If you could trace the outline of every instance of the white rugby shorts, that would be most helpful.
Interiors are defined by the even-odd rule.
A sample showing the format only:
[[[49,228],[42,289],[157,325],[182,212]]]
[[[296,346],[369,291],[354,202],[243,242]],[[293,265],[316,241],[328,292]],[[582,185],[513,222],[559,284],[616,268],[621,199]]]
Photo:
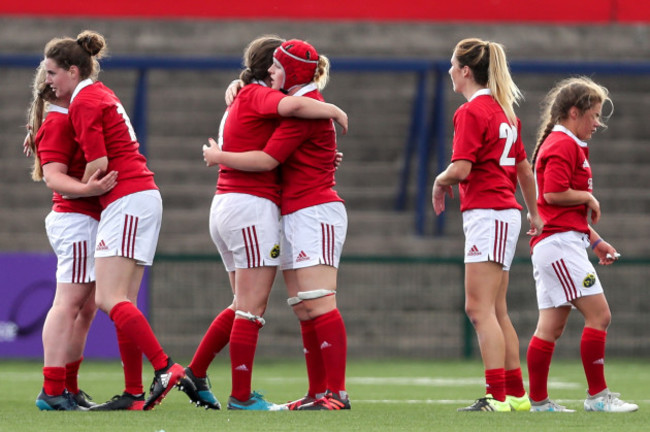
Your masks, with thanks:
[[[343,202],[331,202],[305,208],[284,216],[282,219],[281,270],[297,269],[322,264],[338,268],[343,246],[346,238],[348,222],[346,210]]]
[[[470,263],[485,262],[489,261],[501,264],[504,271],[509,271],[514,256],[521,227],[521,212],[516,209],[497,210],[489,209],[474,209],[462,212],[463,222],[463,228],[465,236],[464,263]]]
[[[98,229],[95,250],[95,258],[105,257],[120,256],[135,260],[140,265],[152,266],[161,226],[162,214],[162,199],[158,190],[147,190],[124,196],[109,204],[102,212]]]
[[[580,297],[602,293],[603,289],[595,270],[588,257],[586,249],[589,245],[588,235],[574,231],[570,231],[551,235],[534,246],[532,255],[533,273],[536,285],[537,300],[539,309],[545,309],[568,305],[574,300]]]
[[[237,268],[253,268],[265,266],[278,266],[280,253],[280,211],[278,206],[268,199],[247,194],[235,193],[215,194],[211,203],[209,226],[210,234],[221,256],[225,267],[228,272],[232,272]]]
[[[57,265],[56,278],[58,283],[87,283],[95,281],[95,264],[93,252],[98,226],[98,221],[92,217],[79,213],[57,212],[51,211],[45,219],[46,232],[50,243],[57,257]]]

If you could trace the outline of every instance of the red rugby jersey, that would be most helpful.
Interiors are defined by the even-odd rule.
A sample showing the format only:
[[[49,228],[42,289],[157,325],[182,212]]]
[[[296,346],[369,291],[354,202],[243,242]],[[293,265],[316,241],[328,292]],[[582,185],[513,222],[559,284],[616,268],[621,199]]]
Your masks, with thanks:
[[[592,172],[588,160],[588,147],[586,143],[580,140],[563,126],[556,125],[539,149],[535,164],[535,173],[538,195],[537,200],[538,210],[545,224],[541,236],[532,237],[530,243],[532,248],[541,240],[555,233],[570,231],[576,231],[588,234],[589,228],[587,219],[588,209],[587,205],[565,206],[550,205],[544,198],[544,193],[556,193],[563,192],[569,189],[592,192],[593,188]]]
[[[124,108],[114,92],[100,82],[93,83],[89,80],[85,80],[76,87],[69,110],[69,115],[74,131],[76,139],[84,153],[85,159],[90,162],[104,156],[108,157],[108,164],[107,173],[114,170],[118,172],[118,179],[116,187],[100,197],[100,203],[104,208],[114,201],[124,196],[134,193],[147,190],[158,189],[154,181],[154,173],[148,169],[145,157],[139,152],[139,144],[128,116]]]
[[[223,150],[233,152],[243,152],[255,150],[262,150],[278,124],[278,105],[281,99],[286,97],[283,93],[259,84],[248,84],[239,93],[227,111],[223,128]],[[268,199],[280,206],[280,182],[277,169],[263,172],[249,172],[233,169],[220,164],[216,193],[244,193]]]
[[[473,163],[469,176],[459,184],[461,211],[473,209],[494,209],[499,210],[515,208],[521,210],[522,206],[517,202],[515,195],[517,180],[517,164],[527,157],[521,138],[521,123],[517,118],[517,126],[511,125],[502,108],[485,89],[474,94],[471,100],[459,107],[453,117],[454,130],[452,162],[458,160],[467,160]]]
[[[79,179],[83,177],[86,161],[80,148],[74,139],[74,134],[68,116],[68,110],[51,104],[49,111],[45,120],[39,129],[35,138],[37,153],[41,166],[51,162],[61,163],[68,167],[67,175]],[[64,199],[58,192],[53,192],[53,210],[57,212],[67,212],[84,214],[99,220],[102,208],[97,197],[92,197],[73,199]]]
[[[334,189],[335,184],[335,171],[334,162],[337,146],[335,129],[332,120],[312,120],[293,118],[286,118],[281,120],[280,124],[264,149],[266,153],[281,162],[282,193],[281,206],[281,213],[285,215],[307,207],[328,202],[343,201]],[[320,92],[315,89],[301,95],[321,101],[325,101]]]

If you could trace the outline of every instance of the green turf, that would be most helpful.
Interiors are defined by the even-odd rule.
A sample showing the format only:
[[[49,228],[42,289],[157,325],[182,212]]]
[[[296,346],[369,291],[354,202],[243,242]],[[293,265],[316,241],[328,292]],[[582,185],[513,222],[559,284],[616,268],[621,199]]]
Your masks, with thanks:
[[[551,397],[579,412],[573,413],[457,413],[456,408],[468,404],[482,393],[482,368],[479,361],[434,362],[398,360],[394,361],[355,361],[348,365],[348,389],[352,399],[352,410],[348,412],[248,412],[208,411],[194,407],[183,393],[174,390],[153,412],[72,413],[68,412],[40,412],[33,403],[41,387],[41,366],[39,362],[0,361],[0,432],[44,431],[150,432],[255,431],[326,431],[330,432],[353,431],[457,431],[506,432],[621,431],[630,432],[650,430],[650,400],[646,399],[650,385],[650,369],[644,361],[607,360],[608,383],[613,391],[622,392],[622,398],[640,404],[639,412],[627,414],[586,413],[581,410],[586,387],[580,361],[557,361],[552,365],[550,387]],[[305,392],[304,367],[302,362],[258,361],[255,368],[254,388],[263,391],[269,400],[280,403],[300,396]],[[80,374],[81,387],[99,401],[106,400],[123,389],[120,363],[111,362],[85,361]],[[222,403],[226,402],[230,386],[228,366],[221,358],[209,371],[215,393]],[[145,383],[149,383],[152,375],[145,361]]]

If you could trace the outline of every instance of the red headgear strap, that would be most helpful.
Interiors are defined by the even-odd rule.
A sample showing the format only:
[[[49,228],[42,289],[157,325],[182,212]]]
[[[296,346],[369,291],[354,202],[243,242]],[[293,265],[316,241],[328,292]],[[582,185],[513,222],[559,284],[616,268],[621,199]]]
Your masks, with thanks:
[[[281,90],[289,91],[294,87],[312,82],[318,65],[319,56],[315,48],[308,43],[300,40],[293,39],[285,42],[274,51],[274,63],[284,71],[285,77],[284,81],[281,85]]]

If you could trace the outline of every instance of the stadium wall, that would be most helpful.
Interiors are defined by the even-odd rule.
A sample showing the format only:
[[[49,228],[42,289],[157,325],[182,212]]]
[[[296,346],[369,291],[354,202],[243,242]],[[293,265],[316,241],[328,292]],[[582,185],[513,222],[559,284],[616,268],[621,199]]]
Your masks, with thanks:
[[[650,5],[647,1],[629,0],[597,0],[568,2],[564,0],[532,0],[525,2],[518,0],[466,0],[461,3],[424,0],[409,1],[406,8],[401,0],[388,0],[374,3],[370,8],[366,0],[346,0],[344,8],[337,2],[275,0],[272,5],[262,0],[249,0],[243,8],[239,2],[207,2],[203,0],[189,0],[182,2],[171,0],[116,0],[108,2],[89,2],[81,0],[70,0],[66,2],[54,2],[39,0],[28,2],[3,2],[0,6],[0,15],[137,18],[160,18],[175,19],[190,18],[213,19],[298,19],[337,20],[460,22],[561,23],[569,24],[612,23],[650,23]]]
[[[413,22],[405,23],[374,23],[351,20],[326,21],[222,20],[120,19],[10,17],[0,17],[0,52],[41,54],[43,44],[54,35],[74,35],[84,28],[92,28],[106,34],[114,55],[241,55],[241,48],[254,36],[268,31],[310,39],[326,53],[335,56],[372,56],[386,58],[448,58],[454,42],[470,34],[505,42],[511,59],[551,60],[562,59],[620,61],[650,59],[649,26],[613,25],[508,25]],[[425,263],[415,266],[345,262],[341,271],[341,306],[350,330],[351,356],[440,356],[454,358],[463,354],[462,271],[457,265]],[[152,277],[152,322],[163,343],[175,357],[192,351],[215,310],[230,298],[221,265],[214,261],[183,265],[158,257]],[[346,155],[348,167],[358,160],[369,166],[369,155],[391,153],[403,144],[403,128],[393,127],[396,141],[384,129],[380,140],[363,134],[372,128],[362,128],[371,106],[396,108],[378,115],[373,128],[399,113],[407,120],[409,104],[396,104],[392,97],[401,96],[410,101],[413,85],[405,77],[338,74],[331,92],[332,99],[348,109],[357,123],[347,141]],[[4,222],[19,200],[29,201],[31,206],[14,219],[18,221],[4,238],[0,234],[0,251],[22,251],[22,234],[31,233],[40,243],[29,243],[30,250],[50,251],[44,233],[37,230],[47,209],[48,190],[26,180],[26,162],[17,145],[22,140],[23,104],[3,104],[0,142],[7,143],[0,151],[4,164],[0,177]],[[171,127],[190,130],[201,138],[211,133],[222,89],[231,77],[175,71],[153,76],[151,109],[159,109],[150,128],[159,132],[156,142],[163,142]],[[616,273],[605,285],[616,293],[610,355],[650,356],[650,348],[645,333],[649,308],[645,287],[647,264],[635,268],[612,266]],[[616,150],[596,159],[612,163],[612,171],[620,172],[619,161],[650,162],[643,144],[650,132],[642,117],[646,82],[622,79],[610,82],[618,103],[615,121],[594,151],[613,145]],[[260,354],[268,357],[300,352],[294,320],[286,305],[281,284],[276,289]],[[522,266],[512,273],[511,304],[524,347],[536,318],[529,267]],[[194,253],[204,244],[206,251],[215,252],[203,228],[205,213],[199,213],[199,223],[184,223],[184,227],[195,228],[203,242],[171,223],[165,223],[160,245],[162,251],[181,253],[179,239],[184,239]],[[31,71],[0,70],[9,86],[3,86],[2,100],[28,101]],[[534,75],[516,79],[527,92],[527,102],[519,111],[531,126],[537,118],[537,94],[552,84]],[[623,215],[614,229],[602,229],[610,242],[626,230],[623,225],[634,226],[635,240],[621,249],[629,259],[633,244],[646,244],[637,240],[647,237],[640,220]],[[106,82],[116,86],[126,105],[130,101],[135,73],[105,71]],[[608,179],[618,201],[606,207],[608,219],[630,189],[630,178],[624,174]],[[164,192],[174,191],[174,184],[188,180],[189,170],[182,171],[182,177],[165,176],[160,155],[151,155]],[[574,321],[557,354],[574,356],[581,323]],[[412,249],[425,240],[429,253],[461,250],[447,246],[445,239],[417,240],[402,234]],[[372,230],[372,220],[364,210],[360,225],[351,226],[350,234]],[[351,191],[344,194],[351,207],[367,204]],[[634,201],[635,212],[649,207],[640,194]],[[180,202],[165,199],[167,219]],[[180,289],[187,304],[180,310],[173,305]],[[394,242],[386,241],[374,250],[395,252]],[[190,137],[172,144],[186,143],[189,148],[202,141]],[[352,98],[354,89],[372,88],[361,98]],[[167,108],[175,105],[187,115],[178,117]],[[448,238],[453,240],[462,229],[456,225]],[[367,102],[374,95],[380,102],[390,99],[392,104]],[[169,329],[171,314],[180,319]],[[206,103],[202,104],[197,96],[206,94]],[[633,183],[650,184],[639,179],[639,173]],[[186,204],[178,213],[189,214]],[[354,183],[341,177],[341,185]],[[454,109],[459,99],[450,97]],[[213,181],[201,183],[212,189]],[[610,144],[608,137],[620,137]],[[33,187],[39,195],[28,194]],[[624,134],[630,142],[620,142]]]

